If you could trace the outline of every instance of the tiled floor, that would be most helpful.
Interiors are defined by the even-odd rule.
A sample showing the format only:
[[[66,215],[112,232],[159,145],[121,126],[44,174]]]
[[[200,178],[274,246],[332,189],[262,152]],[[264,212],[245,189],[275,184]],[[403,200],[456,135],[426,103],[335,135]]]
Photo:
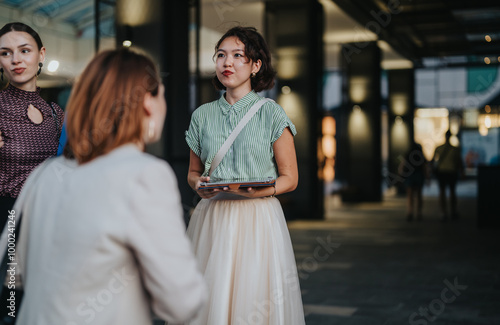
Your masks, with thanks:
[[[462,182],[458,190],[461,218],[455,222],[441,223],[439,217],[436,184],[430,184],[424,191],[424,217],[422,221],[409,223],[405,219],[405,198],[392,195],[385,196],[383,202],[351,205],[339,204],[339,198],[332,196],[325,199],[326,215],[323,221],[291,221],[289,225],[297,261],[307,325],[487,325],[500,325],[500,229],[477,229],[476,224],[476,190],[474,182]]]
[[[384,202],[339,206],[335,197],[327,198],[327,220],[314,222],[300,221],[289,222],[289,227],[295,250],[301,285],[307,325],[339,324],[346,325],[423,325],[427,324],[444,325],[496,325],[500,324],[500,229],[477,229],[476,224],[476,208],[474,195],[470,195],[474,188],[469,184],[462,184],[459,203],[460,221],[445,223],[440,222],[437,200],[430,188],[426,189],[424,208],[424,219],[420,222],[409,223],[404,219],[405,201],[403,197],[385,197]]]

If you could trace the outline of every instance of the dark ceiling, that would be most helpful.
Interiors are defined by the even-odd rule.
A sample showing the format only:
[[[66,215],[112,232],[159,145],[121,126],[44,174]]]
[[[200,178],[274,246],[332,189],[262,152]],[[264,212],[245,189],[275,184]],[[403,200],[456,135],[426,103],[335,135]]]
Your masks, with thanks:
[[[488,61],[492,64],[499,64],[500,54],[500,0],[331,0],[362,25],[379,35],[379,39],[384,40],[403,56],[414,61],[418,67],[429,58],[438,58],[441,62],[446,61],[449,65],[456,64],[466,65],[483,64]]]

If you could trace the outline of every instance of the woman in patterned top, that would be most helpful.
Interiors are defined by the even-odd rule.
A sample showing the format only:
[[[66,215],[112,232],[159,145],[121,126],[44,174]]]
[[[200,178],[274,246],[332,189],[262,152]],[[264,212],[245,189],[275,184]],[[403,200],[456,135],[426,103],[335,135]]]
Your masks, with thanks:
[[[39,36],[32,28],[22,23],[15,22],[7,24],[0,30],[0,79],[9,81],[7,88],[0,92],[0,212],[0,222],[2,229],[8,216],[7,211],[11,209],[27,177],[35,167],[49,157],[56,154],[58,146],[60,132],[64,114],[61,108],[54,103],[49,104],[39,96],[40,89],[36,85],[36,80],[41,70],[45,56],[45,49]]]
[[[192,324],[214,325],[255,323],[274,325],[287,325],[304,324],[303,306],[292,245],[281,205],[275,196],[295,190],[298,182],[298,172],[293,137],[297,131],[281,106],[272,101],[265,103],[246,125],[210,177],[223,179],[276,177],[276,187],[261,187],[235,190],[227,188],[210,190],[199,190],[200,183],[209,180],[208,174],[215,155],[233,129],[253,104],[263,99],[256,93],[273,87],[275,72],[270,64],[271,56],[265,41],[255,28],[235,27],[226,32],[215,46],[216,76],[213,81],[217,90],[226,90],[219,100],[201,106],[193,113],[186,140],[191,150],[188,177],[188,183],[202,198],[192,215],[188,228],[188,236],[192,239],[196,255],[209,286],[210,294],[209,302]]]

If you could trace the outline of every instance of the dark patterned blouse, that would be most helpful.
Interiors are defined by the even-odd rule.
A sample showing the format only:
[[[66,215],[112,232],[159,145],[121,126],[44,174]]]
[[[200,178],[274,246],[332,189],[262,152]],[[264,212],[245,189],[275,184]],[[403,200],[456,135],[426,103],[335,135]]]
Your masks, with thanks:
[[[0,92],[0,129],[4,144],[0,149],[0,196],[16,198],[29,174],[41,163],[49,157],[53,156],[57,153],[60,132],[64,118],[64,112],[55,102],[50,105],[39,95],[40,88],[33,92],[25,91],[10,85],[5,90]],[[39,125],[32,122],[28,116],[28,107],[30,103],[42,113],[43,120]]]

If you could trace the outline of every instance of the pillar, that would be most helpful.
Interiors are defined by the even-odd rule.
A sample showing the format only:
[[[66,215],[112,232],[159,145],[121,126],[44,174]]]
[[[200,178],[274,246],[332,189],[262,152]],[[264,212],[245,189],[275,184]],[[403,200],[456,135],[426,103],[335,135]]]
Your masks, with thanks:
[[[280,197],[287,219],[323,219],[323,186],[318,177],[318,140],[321,136],[322,83],[323,67],[323,14],[322,7],[317,1],[305,0],[282,1],[266,2],[265,12],[266,38],[273,54],[274,66],[277,71],[277,81],[274,89],[277,96],[277,101],[285,110],[297,128],[298,133],[295,140],[299,170],[299,185],[295,191]]]
[[[192,205],[193,193],[186,181],[189,163],[189,149],[184,139],[184,132],[188,127],[190,119],[189,104],[189,34],[189,1],[161,0],[145,0],[141,1],[129,0],[117,0],[116,7],[117,45],[121,46],[122,42],[127,39],[132,41],[132,46],[147,51],[160,66],[161,77],[166,89],[167,109],[167,115],[162,138],[158,143],[148,146],[147,151],[159,157],[167,160],[174,170],[177,177],[183,203],[187,206]]]
[[[414,69],[406,69],[402,70],[388,70],[388,87],[389,91],[388,98],[389,153],[388,164],[388,176],[386,180],[388,186],[395,186],[399,194],[404,193],[404,187],[401,179],[398,175],[398,167],[403,157],[409,149],[414,137],[414,126],[413,122],[415,106],[414,73]]]
[[[382,197],[381,126],[381,70],[380,66],[381,52],[376,42],[367,42],[363,43],[344,44],[341,54],[343,79],[342,92],[342,102],[337,135],[337,169],[336,174],[338,178],[344,185],[342,192],[342,198],[344,202],[357,201],[380,201]]]

